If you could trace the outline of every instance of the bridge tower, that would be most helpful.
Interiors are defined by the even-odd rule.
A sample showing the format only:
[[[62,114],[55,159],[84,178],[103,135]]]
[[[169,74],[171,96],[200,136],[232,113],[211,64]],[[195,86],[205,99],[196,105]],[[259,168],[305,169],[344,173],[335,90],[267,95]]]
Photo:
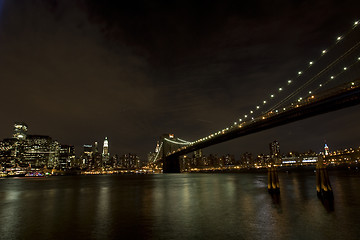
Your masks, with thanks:
[[[178,149],[178,145],[174,143],[176,142],[176,140],[174,136],[174,134],[163,134],[161,137],[162,147],[163,173],[180,173],[180,164],[179,157],[173,155],[169,156],[167,155]]]
[[[153,158],[150,160],[152,165],[158,165],[161,161],[162,165],[163,173],[181,173],[180,160],[180,155],[176,154],[176,152],[189,145],[191,142],[174,137],[174,134],[163,134],[160,138],[156,145],[155,152],[151,154]]]

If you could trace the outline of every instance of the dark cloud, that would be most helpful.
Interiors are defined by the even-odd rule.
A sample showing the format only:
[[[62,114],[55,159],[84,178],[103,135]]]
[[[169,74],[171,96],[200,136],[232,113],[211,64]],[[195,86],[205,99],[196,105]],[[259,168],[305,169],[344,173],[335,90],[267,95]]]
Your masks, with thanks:
[[[194,140],[228,125],[283,83],[310,59],[318,55],[320,50],[332,44],[336,36],[346,31],[357,17],[359,4],[355,1],[246,1],[139,1],[79,0],[75,1],[21,0],[16,1],[4,0],[0,17],[0,74],[3,87],[2,98],[1,138],[11,136],[11,126],[14,121],[28,122],[31,133],[47,134],[64,143],[80,146],[109,136],[112,152],[135,152],[144,157],[146,152],[153,150],[157,137],[163,133],[172,132],[185,139]],[[341,111],[341,117],[336,113],[328,115],[336,121],[321,117],[303,121],[216,146],[212,150],[222,152],[267,151],[267,143],[277,138],[285,150],[301,150],[320,147],[326,137],[329,145],[342,146],[349,144],[359,144],[358,138],[349,135],[349,129],[359,129],[352,119],[359,117],[355,108]]]

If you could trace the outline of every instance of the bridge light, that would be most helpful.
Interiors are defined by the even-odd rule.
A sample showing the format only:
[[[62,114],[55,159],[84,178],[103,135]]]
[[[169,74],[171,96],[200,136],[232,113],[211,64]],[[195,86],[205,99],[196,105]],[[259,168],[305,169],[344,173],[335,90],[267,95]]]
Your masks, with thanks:
[[[313,61],[311,61],[310,60],[309,65],[312,65],[313,63]]]
[[[254,120],[253,116],[252,119],[253,120]]]
[[[354,81],[353,83],[352,81],[351,85],[355,85]]]
[[[262,119],[264,120],[265,118],[263,115]]]
[[[322,84],[319,84],[319,87],[322,87]]]
[[[244,115],[245,118],[247,118],[247,115]]]
[[[337,39],[337,41],[340,41],[342,38],[342,36],[338,36]]]
[[[311,92],[313,91],[309,91],[309,94],[313,93]]]
[[[280,87],[279,90],[280,91],[284,90]]]
[[[272,94],[271,97],[272,98],[275,96]]]
[[[253,111],[251,109],[250,114],[253,114]]]
[[[314,95],[312,95],[311,98],[314,99]]]
[[[234,125],[237,125],[237,122],[234,122]]]
[[[261,106],[256,106],[257,109],[261,108],[259,107]]]
[[[239,119],[239,122],[243,121],[241,120],[243,119]]]
[[[226,130],[229,130],[229,128],[226,128]]]
[[[274,111],[277,113],[278,113],[278,110]]]
[[[329,77],[332,79],[334,79],[334,76]]]
[[[322,54],[324,54],[328,51],[326,49],[322,51]]]
[[[264,99],[263,104],[266,104],[266,101]]]
[[[284,112],[286,109],[287,108],[283,108]]]
[[[360,57],[358,57],[358,60],[360,60]]]
[[[292,81],[293,80],[288,80],[288,84],[290,84]]]
[[[343,68],[345,72],[347,69],[347,67],[346,67]]]
[[[359,21],[355,21],[354,23],[354,27],[355,26],[359,24]]]
[[[302,71],[300,71],[299,70],[298,75],[301,75],[302,73]]]

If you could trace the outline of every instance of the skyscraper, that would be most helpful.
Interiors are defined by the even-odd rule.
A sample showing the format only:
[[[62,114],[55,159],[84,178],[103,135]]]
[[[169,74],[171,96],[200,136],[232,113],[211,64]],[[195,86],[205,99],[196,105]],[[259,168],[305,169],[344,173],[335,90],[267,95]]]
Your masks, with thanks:
[[[328,156],[329,154],[329,148],[327,144],[325,142],[324,151],[325,156]]]
[[[109,155],[108,146],[108,140],[106,136],[104,141],[103,148],[103,156],[108,155]]]
[[[106,136],[103,144],[103,150],[102,157],[104,165],[108,165],[110,157],[109,150],[109,146],[107,137]]]
[[[270,155],[276,157],[279,155],[280,155],[280,149],[279,142],[275,140],[276,141],[271,142],[269,145],[270,151]]]
[[[280,149],[279,142],[275,140],[276,141],[274,141],[269,144],[270,152],[270,156],[273,160],[274,164],[280,164],[281,162]]]
[[[14,124],[14,130],[13,137],[17,139],[22,140],[26,139],[28,126],[24,123],[18,122]]]

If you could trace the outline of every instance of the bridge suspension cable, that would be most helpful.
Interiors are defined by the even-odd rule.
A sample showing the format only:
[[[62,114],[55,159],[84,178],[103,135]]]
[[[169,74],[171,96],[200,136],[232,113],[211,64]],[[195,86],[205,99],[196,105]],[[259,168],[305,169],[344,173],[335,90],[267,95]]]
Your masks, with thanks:
[[[348,75],[344,73],[348,71],[353,68],[357,75],[356,68],[353,67],[360,62],[360,55],[355,57],[355,63],[353,57],[360,45],[360,41],[356,38],[355,44],[353,39],[347,40],[345,41],[352,32],[360,26],[360,21],[355,21],[351,29],[344,34],[336,38],[336,42],[330,47],[328,49],[322,50],[321,54],[315,61],[310,61],[307,67],[304,71],[298,71],[295,79],[295,83],[299,83],[297,80],[304,78],[306,74],[310,76],[305,78],[306,82],[294,88],[295,86],[293,80],[287,80],[287,85],[291,87],[279,87],[278,90],[279,94],[269,94],[270,98],[262,101],[262,103],[257,105],[246,114],[232,125],[193,142],[191,142],[177,138],[177,142],[166,138],[163,139],[166,141],[174,144],[187,146],[202,142],[235,129],[234,127],[240,128],[248,124],[248,121],[255,121],[266,118],[269,113],[273,114],[278,113],[279,108],[283,107],[283,111],[287,110],[288,107],[292,107],[293,104],[303,104],[297,102],[302,102],[303,98],[296,95],[306,92],[303,97],[307,98],[310,94],[312,99],[319,89],[332,82],[340,76],[344,75],[344,80]],[[340,43],[347,42],[352,42],[352,47],[343,51],[341,48],[347,46],[345,43],[336,48],[339,53],[335,56],[332,52],[336,46]],[[280,102],[274,102],[276,95],[285,95],[284,89],[293,89],[292,91],[283,98],[279,98]],[[322,82],[313,89],[305,91],[307,87],[313,86],[316,80],[322,80]],[[272,103],[268,110],[259,112],[259,110],[263,109],[263,105],[269,105]],[[328,79],[325,75],[331,71],[330,70],[336,71],[336,73],[330,74]],[[314,71],[314,66],[316,62],[319,67],[319,71]],[[328,57],[320,61],[324,56],[329,56],[334,55],[335,60]],[[345,66],[343,65],[339,67],[343,62],[348,61]],[[359,81],[350,83],[353,85],[357,85]],[[336,81],[338,84],[339,80]]]
[[[257,118],[265,115],[262,115],[273,111],[279,112],[277,109],[287,102],[295,100],[296,105],[296,100],[292,98],[295,97],[318,79],[323,75],[328,72],[342,62],[345,58],[354,53],[355,50],[359,47],[360,43],[358,40],[353,46],[334,60],[329,63],[323,68],[303,84],[299,86],[288,95],[280,100],[280,102],[276,103],[266,111],[262,111]],[[245,122],[245,121],[254,120],[254,115],[258,110],[262,109],[261,105],[266,105],[270,102],[274,100],[276,94],[271,94],[269,100],[263,100],[261,104],[256,105],[255,109],[250,111],[250,113],[242,115],[245,117],[239,119],[239,121],[235,121],[233,125],[222,130],[216,132],[208,136],[195,141],[189,144],[192,144],[207,140],[222,133],[224,133],[230,130],[235,126],[241,127]],[[334,49],[336,45],[343,42],[346,37],[356,29],[358,29],[358,25],[360,25],[360,21],[355,21],[351,28],[344,34],[336,38],[336,42],[330,47],[326,49],[321,51],[321,55],[314,61],[310,61],[308,66],[305,71],[298,71],[296,79],[301,79],[311,66],[311,70],[316,62],[317,64],[321,58],[328,55]],[[315,90],[311,91],[307,91],[306,96],[314,94],[318,89],[326,85],[336,77],[341,75],[352,67],[356,64],[359,63],[360,57],[358,57],[357,62],[353,63],[347,65],[347,67],[342,67],[343,71],[339,73],[331,75],[329,79],[324,80],[324,82],[319,84]],[[287,83],[289,85],[293,85],[293,80],[288,80]],[[283,93],[284,87],[279,87],[278,91]],[[298,100],[299,101],[303,100],[301,96]],[[283,108],[284,111],[287,108]]]
[[[185,143],[190,144],[193,142],[188,141],[178,138],[176,139],[178,140]]]
[[[278,108],[284,103],[291,98],[295,96],[304,89],[312,83],[317,79],[323,74],[328,71],[332,67],[338,63],[347,56],[355,50],[360,46],[360,42],[359,42],[351,48],[346,52],[339,57],[331,63],[328,65],[313,77],[311,78],[297,89],[290,94],[272,107],[266,112],[272,111]],[[326,82],[333,80],[335,76],[331,76],[329,80]],[[322,84],[323,87],[326,84]],[[345,69],[348,70],[349,67]]]
[[[155,162],[159,155],[161,151],[163,144],[163,143],[162,141],[159,147],[158,151],[153,161],[154,162]]]
[[[166,138],[163,139],[166,140],[168,142],[170,142],[174,144],[183,145],[189,145],[190,143],[181,142],[177,142]]]

